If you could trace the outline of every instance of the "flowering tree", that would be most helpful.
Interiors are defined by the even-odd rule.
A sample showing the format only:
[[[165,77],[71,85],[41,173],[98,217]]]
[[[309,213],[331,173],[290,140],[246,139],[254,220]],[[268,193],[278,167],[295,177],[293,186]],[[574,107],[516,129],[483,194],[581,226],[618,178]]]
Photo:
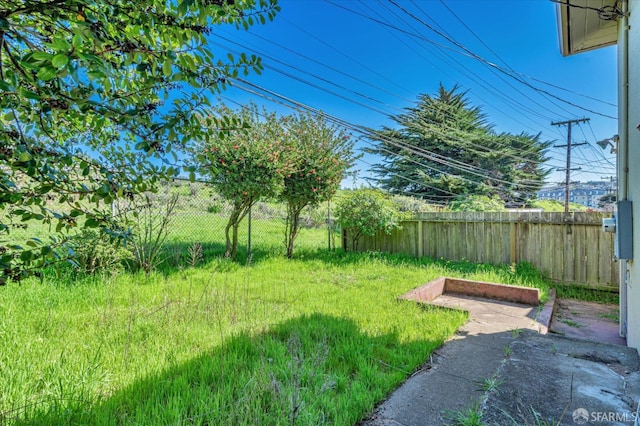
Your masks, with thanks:
[[[353,152],[353,142],[344,130],[329,124],[321,116],[300,113],[282,120],[287,134],[286,143],[288,163],[291,171],[284,177],[284,185],[280,197],[287,205],[287,216],[285,236],[286,250],[287,257],[291,257],[294,249],[294,243],[300,228],[299,218],[302,210],[307,206],[314,206],[329,199],[334,195],[346,173],[355,159]]]
[[[238,242],[238,227],[251,208],[259,199],[278,196],[283,186],[283,175],[289,171],[289,164],[283,155],[285,147],[283,141],[284,133],[275,113],[270,113],[265,110],[260,110],[254,103],[233,112],[224,106],[215,109],[214,115],[230,118],[226,121],[229,129],[212,128],[214,134],[220,133],[219,137],[213,137],[198,150],[196,158],[213,187],[225,198],[232,203],[232,212],[225,228],[226,244],[226,256],[232,258],[236,257]],[[214,118],[211,123],[221,122]]]

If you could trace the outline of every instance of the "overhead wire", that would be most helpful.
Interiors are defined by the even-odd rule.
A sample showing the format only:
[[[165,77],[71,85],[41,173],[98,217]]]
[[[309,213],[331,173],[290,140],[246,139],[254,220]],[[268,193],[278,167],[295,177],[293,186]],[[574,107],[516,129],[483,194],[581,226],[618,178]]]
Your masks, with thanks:
[[[405,34],[418,38],[431,44],[439,46],[465,56],[471,57],[490,66],[495,68],[506,75],[540,93],[564,103],[590,113],[612,119],[618,119],[616,117],[593,110],[571,102],[545,90],[535,86],[528,82],[518,77],[518,75],[511,73],[499,66],[466,49],[464,46],[460,47],[463,51],[461,51],[434,41],[396,26],[391,25],[369,16],[365,15],[345,6],[329,0],[324,1],[335,6],[373,21],[392,28]],[[396,6],[398,4],[393,0],[387,0]],[[457,42],[450,41],[455,44]],[[418,17],[418,21],[425,22],[421,21]],[[448,36],[442,35],[446,38]]]
[[[300,68],[283,62],[267,54],[255,51],[259,55],[290,67],[301,73],[309,75],[315,78],[327,81],[327,79],[322,78],[312,73],[307,72]],[[324,89],[314,84],[281,69],[267,64],[264,67],[272,69],[288,77],[304,83],[319,89]],[[335,95],[376,112],[384,114],[391,114],[387,111],[383,111],[373,108],[366,104],[356,101],[337,93],[330,91]],[[490,151],[491,149],[471,142],[458,137],[459,138],[453,138],[462,143],[481,149],[485,152]],[[505,156],[520,160],[526,162],[532,161],[521,156],[517,156],[512,154],[504,153]],[[221,38],[246,50],[250,49],[248,46],[229,40],[222,36]],[[233,53],[238,54],[238,51],[214,42],[213,44],[223,47]],[[445,129],[461,132],[459,129],[452,128],[444,124]],[[341,85],[331,82],[335,86],[349,91],[349,89]],[[370,100],[377,101],[376,99],[363,95]],[[439,133],[443,136],[452,136]],[[433,132],[435,129],[429,129]],[[449,113],[447,116],[452,117]]]
[[[547,108],[524,93],[508,81],[494,69],[491,67],[487,67],[491,72],[508,86],[531,102],[546,110]],[[456,40],[451,35],[446,32],[431,16],[412,0],[410,1],[430,20],[434,23],[434,25],[439,27],[441,32],[452,40]],[[524,105],[519,103],[523,108],[547,120],[548,121],[554,118],[550,116],[544,116],[538,112]],[[486,43],[481,39],[465,24],[464,26],[477,38],[486,46]],[[460,20],[451,10],[446,8],[452,13],[456,19]],[[510,71],[514,70],[507,65]],[[487,66],[484,62],[482,66]],[[491,50],[494,54],[496,53]]]
[[[240,81],[258,89],[254,90],[236,84],[236,86],[251,93],[295,110],[304,110],[321,116],[327,120],[343,126],[348,129],[356,132],[369,131],[366,127],[355,125],[344,120],[326,113],[277,93],[242,79],[237,79]],[[443,196],[435,194],[430,194],[429,198],[445,198],[450,199],[464,194],[456,194],[447,190],[417,181],[402,175],[396,174],[399,177],[413,183],[419,183],[421,186],[430,188],[446,194],[452,194],[448,196]],[[412,158],[407,156],[407,160],[420,165],[426,166]],[[462,180],[469,180],[461,176],[448,173],[441,173],[464,179]],[[275,98],[260,92],[262,89]],[[438,203],[430,199],[429,204],[436,204]],[[414,193],[410,194],[421,196],[425,194]],[[371,165],[371,164],[359,158],[358,160]],[[529,198],[524,201],[530,201],[534,198]],[[372,178],[367,178],[367,180],[377,180]],[[404,195],[410,192],[403,191]],[[232,101],[238,105],[241,103]],[[474,180],[469,182],[476,183]]]
[[[282,99],[291,104],[319,115],[360,134],[374,138],[383,139],[395,147],[404,149],[419,156],[447,166],[494,182],[534,189],[539,186],[523,183],[516,183],[503,180],[477,171],[485,169],[476,168],[474,171],[474,167],[452,159],[447,159],[435,153],[422,149],[418,149],[415,147],[390,138],[386,138],[378,134],[371,135],[371,129],[363,126],[351,123],[345,120],[323,112],[317,109],[304,104],[248,81],[241,78],[236,78],[235,80],[255,89],[265,92],[272,96]],[[417,164],[445,175],[450,175],[475,184],[477,182],[463,176],[448,173],[429,165],[422,163]],[[248,91],[262,97],[262,94],[254,90]],[[243,90],[248,90],[243,85],[234,84]]]
[[[441,54],[450,59],[454,64],[440,57],[440,60],[448,64],[451,68],[456,69],[461,68],[465,71],[459,74],[469,79],[489,93],[502,101],[514,110],[525,117],[530,119],[530,116],[522,114],[522,110],[527,111],[529,114],[538,116],[548,121],[554,118],[550,116],[546,116],[509,96],[506,92],[498,90],[489,82],[481,76],[459,61],[448,52],[436,43],[435,48],[439,50]],[[379,0],[375,0],[391,14],[397,18],[404,26],[413,30],[417,33],[422,36],[412,25],[400,17],[392,10]],[[384,22],[389,22],[387,18],[371,8],[373,13],[376,13]],[[492,105],[493,108],[505,115],[509,115],[495,106],[496,105]],[[503,81],[521,94],[517,89],[504,80]],[[486,104],[491,105],[487,101],[476,95],[479,98]],[[426,46],[420,46],[426,50]],[[496,71],[490,70],[494,73]],[[500,75],[499,78],[503,79]]]
[[[516,76],[512,73],[478,55],[454,39],[443,32],[436,29],[431,25],[426,22],[407,9],[400,5],[394,0],[387,0],[392,4],[401,10],[415,20],[428,28],[465,52],[478,61],[495,69],[540,93],[551,97],[557,100],[592,113],[592,114],[603,115],[603,114],[571,102],[542,89],[537,88],[524,80]],[[567,113],[571,114],[571,112],[560,106]],[[559,107],[555,102],[551,101],[554,104]],[[608,117],[612,119],[616,117]]]
[[[475,146],[479,149],[484,149],[486,148],[479,145],[477,145]],[[315,87],[319,89],[323,90],[325,89],[317,85]],[[375,112],[382,113],[387,113],[384,111],[377,111]],[[447,165],[450,163],[444,162],[446,163],[440,163],[443,164]],[[486,173],[490,171],[483,170],[484,173]],[[348,74],[342,74],[344,75],[348,77]],[[368,99],[369,101],[373,101],[373,99]],[[344,89],[346,89],[342,86],[341,88]],[[344,98],[346,97],[342,96],[343,99],[346,99]],[[304,84],[308,84],[306,81]],[[351,101],[354,101],[350,99],[348,99]],[[465,169],[463,168],[462,170],[464,171]],[[299,67],[298,70],[299,71],[300,71]],[[335,68],[333,71],[335,72]],[[447,161],[449,160],[445,160],[443,161]],[[486,175],[483,176],[487,177]],[[306,59],[309,60],[309,58]]]
[[[327,80],[322,78],[317,76],[317,75],[307,73],[308,75],[312,75],[313,77],[321,79],[325,81]],[[303,70],[294,67],[297,71],[301,72],[305,72]],[[376,101],[376,100],[370,97],[365,96],[365,97],[373,100]],[[534,128],[534,132],[539,132],[539,130],[535,129]],[[350,76],[348,74],[344,73],[341,74],[348,76]],[[289,51],[294,52],[296,52],[291,49],[288,49]],[[314,85],[313,87],[320,89],[319,87]],[[338,95],[344,99],[345,99],[345,97],[341,95]],[[343,87],[345,86],[338,86],[344,89],[347,89]],[[246,48],[246,46],[240,45],[241,47]],[[301,55],[309,59],[306,55]],[[225,38],[224,38],[225,40],[229,41],[231,41]],[[358,104],[362,106],[361,102]],[[278,62],[282,63],[282,60]],[[375,111],[379,112],[381,111],[377,110]],[[263,55],[264,57],[264,54],[260,54]],[[290,67],[290,64],[286,64],[289,65]]]

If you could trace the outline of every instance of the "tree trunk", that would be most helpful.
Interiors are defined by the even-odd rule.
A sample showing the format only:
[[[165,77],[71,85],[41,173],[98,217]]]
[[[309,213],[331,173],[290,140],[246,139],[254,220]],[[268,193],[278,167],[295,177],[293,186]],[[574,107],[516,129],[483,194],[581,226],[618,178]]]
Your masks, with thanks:
[[[233,240],[231,255],[231,259],[235,259],[237,253],[238,241],[238,233],[239,223],[235,223],[233,226],[233,236],[232,234]]]
[[[294,248],[294,242],[298,234],[299,230],[299,217],[302,210],[307,204],[301,206],[289,204],[288,206],[287,219],[285,233],[286,255],[287,258],[291,258],[293,254]]]
[[[239,211],[234,205],[234,209],[230,216],[225,228],[226,246],[225,253],[225,257],[233,259],[235,258],[235,254],[237,250],[237,224]],[[230,237],[230,232],[233,228],[234,234],[233,241],[231,235]]]
[[[226,246],[225,257],[234,259],[237,253],[238,241],[238,231],[239,225],[246,215],[253,204],[253,199],[249,199],[237,204],[234,204],[233,209],[228,222],[225,228]]]

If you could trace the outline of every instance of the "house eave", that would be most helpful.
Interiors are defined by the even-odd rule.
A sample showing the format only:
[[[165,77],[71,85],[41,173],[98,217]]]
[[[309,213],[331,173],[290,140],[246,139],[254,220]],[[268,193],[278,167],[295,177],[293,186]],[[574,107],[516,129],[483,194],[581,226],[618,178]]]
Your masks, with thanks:
[[[615,6],[616,0],[567,0],[561,4],[556,2],[556,14],[558,26],[560,49],[563,56],[568,56],[616,44],[618,35],[617,23],[616,19],[605,19],[604,13],[598,13],[597,9],[607,10]]]

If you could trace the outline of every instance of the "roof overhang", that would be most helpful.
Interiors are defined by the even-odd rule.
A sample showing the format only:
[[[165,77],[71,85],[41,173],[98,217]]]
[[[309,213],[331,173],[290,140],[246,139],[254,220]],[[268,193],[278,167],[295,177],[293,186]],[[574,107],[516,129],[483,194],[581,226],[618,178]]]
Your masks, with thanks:
[[[607,17],[606,12],[607,8],[613,8],[616,4],[617,0],[562,0],[564,4],[556,3],[556,12],[559,34],[560,47],[563,57],[599,48],[616,44],[618,35],[617,20],[613,19],[602,19]],[[602,9],[604,13],[600,13],[595,9]]]

